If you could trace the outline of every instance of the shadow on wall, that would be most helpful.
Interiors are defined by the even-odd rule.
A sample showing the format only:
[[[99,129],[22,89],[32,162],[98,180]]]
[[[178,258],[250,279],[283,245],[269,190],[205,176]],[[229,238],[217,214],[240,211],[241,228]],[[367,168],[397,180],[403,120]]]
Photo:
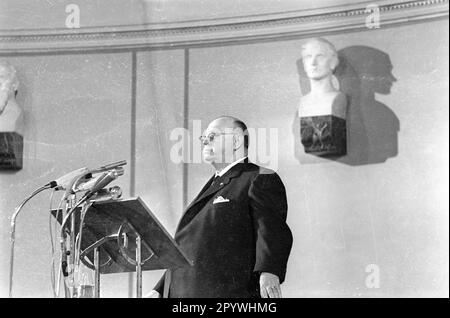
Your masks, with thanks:
[[[347,122],[347,155],[340,157],[327,157],[327,159],[354,166],[370,164],[383,163],[389,158],[397,156],[398,150],[398,132],[400,128],[399,120],[393,111],[386,105],[376,100],[375,93],[386,95],[390,94],[392,85],[398,80],[392,75],[393,67],[388,54],[377,49],[365,46],[351,46],[338,51],[339,59],[339,64],[334,74],[339,84],[339,89],[347,95],[348,99]],[[294,149],[295,157],[302,163],[316,163],[323,162],[323,159],[305,153],[300,136],[300,122],[297,110],[292,127],[295,142]],[[298,59],[297,64],[301,91],[303,95],[308,93],[310,89],[309,81],[303,68],[302,60]]]

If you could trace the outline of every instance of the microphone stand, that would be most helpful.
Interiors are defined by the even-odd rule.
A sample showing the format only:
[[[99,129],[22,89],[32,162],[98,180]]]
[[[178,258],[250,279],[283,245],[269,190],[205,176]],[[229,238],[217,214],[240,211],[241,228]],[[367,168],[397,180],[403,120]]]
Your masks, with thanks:
[[[61,268],[64,277],[68,277],[70,281],[70,290],[68,290],[68,285],[64,283],[65,289],[66,298],[73,298],[75,294],[74,284],[75,267],[75,210],[83,203],[89,198],[85,196],[82,198],[74,205],[71,204],[70,210],[68,211],[61,224],[61,228],[60,239],[62,257]],[[70,217],[70,246],[69,251],[66,250],[65,233],[65,226]],[[68,262],[67,260],[68,251],[70,253]]]
[[[63,282],[68,275],[69,277],[69,271],[72,275],[68,278],[70,281],[70,289],[64,281],[65,298],[73,298],[74,294],[73,284],[74,286],[74,263],[75,231],[75,214],[74,212],[79,205],[86,201],[87,198],[83,198],[76,203],[75,189],[78,184],[84,178],[92,176],[92,170],[88,170],[87,172],[72,179],[67,186],[64,196],[66,201],[66,211],[68,211],[62,220],[61,225],[60,241],[61,247],[61,271],[63,274]],[[65,241],[65,226],[70,217],[71,222],[70,238],[70,246],[69,251],[66,250]],[[67,259],[68,253],[70,253],[69,261]]]
[[[37,189],[20,204],[16,209],[14,213],[11,218],[11,225],[10,240],[11,244],[10,253],[10,266],[9,287],[9,297],[12,298],[13,275],[14,257],[15,232],[15,229],[16,219],[23,207],[29,200],[39,193],[50,188],[54,185],[50,183],[46,185]]]
[[[82,178],[86,177],[95,173],[116,169],[119,171],[118,175],[123,175],[123,170],[122,166],[126,164],[126,160],[120,161],[93,169],[74,178],[71,181],[64,196],[70,210],[67,214],[65,219],[61,226],[62,230],[61,233],[64,238],[63,228],[69,216],[71,216],[71,233],[74,237],[75,229],[75,217],[74,212],[77,207],[89,199],[93,193],[88,196],[84,196],[81,200],[74,205],[74,197],[73,199],[74,192],[72,189],[80,182]],[[15,235],[16,218],[26,203],[37,194],[45,190],[59,186],[56,181],[51,181],[51,182],[37,189],[20,204],[15,210],[11,218],[10,247],[10,264],[9,287],[9,297],[12,298],[13,277],[14,257]],[[75,255],[71,255],[70,263],[73,265]],[[65,251],[65,247],[61,247],[63,252],[62,258],[66,257]],[[75,246],[74,238],[71,243],[71,247],[76,247]],[[75,249],[71,248],[73,254]],[[65,241],[62,237],[62,242]],[[66,295],[67,297],[67,290]]]
[[[68,277],[70,284],[71,291],[67,291],[67,284],[65,284],[66,298],[68,294],[72,299],[75,294],[74,284],[75,286],[75,249],[76,251],[75,242],[75,212],[78,207],[90,199],[99,189],[94,191],[90,190],[84,194],[84,196],[74,205],[71,204],[69,210],[61,223],[60,243],[62,256],[61,265],[62,272],[64,277]],[[106,168],[112,169],[110,173],[114,172],[113,177],[114,179],[123,174],[123,168],[120,166],[126,164],[123,162],[118,162],[113,169],[108,166],[105,166],[98,169],[91,170],[87,173],[91,175],[102,171]],[[84,176],[82,175],[72,180],[69,184],[66,190],[66,195],[75,195],[78,184]],[[67,259],[68,252],[66,249],[65,227],[69,219],[71,220],[70,241],[70,253],[69,262]],[[100,184],[103,179],[109,175],[105,172],[99,180]]]

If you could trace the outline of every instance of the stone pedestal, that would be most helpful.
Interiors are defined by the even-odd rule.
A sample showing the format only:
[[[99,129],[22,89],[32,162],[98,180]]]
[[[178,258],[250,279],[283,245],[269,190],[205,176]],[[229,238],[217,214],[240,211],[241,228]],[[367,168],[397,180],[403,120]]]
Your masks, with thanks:
[[[320,116],[300,117],[300,129],[301,141],[304,147],[306,153],[321,156],[341,156],[345,155],[347,151],[346,138],[346,121],[342,118],[332,115],[324,115]]]
[[[13,132],[0,132],[0,170],[18,170],[22,169],[23,163],[23,137],[17,133]]]

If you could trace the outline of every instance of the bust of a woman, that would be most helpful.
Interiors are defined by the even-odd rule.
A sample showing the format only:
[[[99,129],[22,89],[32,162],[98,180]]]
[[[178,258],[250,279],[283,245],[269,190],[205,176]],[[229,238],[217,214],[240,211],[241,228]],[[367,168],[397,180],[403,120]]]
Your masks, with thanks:
[[[321,38],[315,38],[306,42],[302,47],[301,55],[304,69],[309,80],[311,89],[309,93],[303,96],[300,100],[298,115],[301,119],[301,132],[302,142],[305,147],[305,151],[311,153],[319,155],[342,155],[346,153],[345,140],[345,125],[347,109],[347,100],[346,95],[338,90],[333,84],[333,73],[339,62],[336,49],[333,44],[326,40]]]

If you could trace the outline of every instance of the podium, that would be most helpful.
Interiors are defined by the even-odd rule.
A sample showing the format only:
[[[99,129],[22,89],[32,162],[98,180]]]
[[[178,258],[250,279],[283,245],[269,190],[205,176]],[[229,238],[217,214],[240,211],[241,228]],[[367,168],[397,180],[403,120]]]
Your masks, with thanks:
[[[80,261],[95,272],[94,287],[94,297],[100,297],[100,275],[105,274],[127,272],[136,272],[136,293],[138,298],[142,297],[142,271],[164,269],[172,269],[187,266],[192,266],[192,263],[179,248],[177,244],[141,199],[135,198],[100,201],[91,201],[86,205],[84,214],[76,210],[74,225],[68,224],[68,228],[75,229],[74,236],[79,236],[80,242]],[[61,224],[62,215],[53,209],[52,213]]]

